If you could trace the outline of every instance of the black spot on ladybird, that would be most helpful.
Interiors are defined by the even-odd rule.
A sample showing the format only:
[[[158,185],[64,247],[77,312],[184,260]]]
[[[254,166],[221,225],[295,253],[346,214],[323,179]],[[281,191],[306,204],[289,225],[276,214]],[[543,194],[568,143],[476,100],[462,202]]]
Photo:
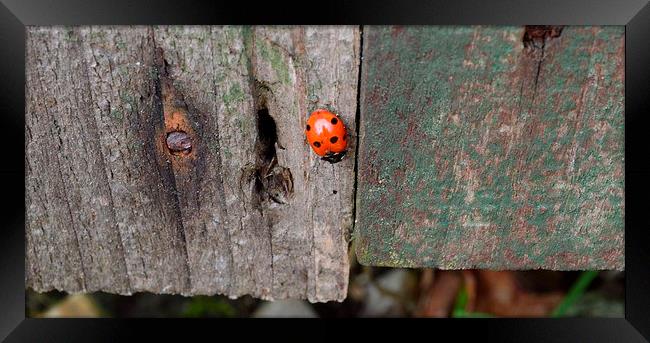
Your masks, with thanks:
[[[336,136],[334,136],[330,138],[330,142],[333,144],[337,142],[338,141],[338,137]]]
[[[306,129],[308,132],[311,128],[310,125],[306,125]]]
[[[321,146],[321,143],[317,141],[313,143],[314,146],[318,148]]]
[[[336,118],[332,118],[331,120],[331,124],[336,125],[338,123],[338,119]]]

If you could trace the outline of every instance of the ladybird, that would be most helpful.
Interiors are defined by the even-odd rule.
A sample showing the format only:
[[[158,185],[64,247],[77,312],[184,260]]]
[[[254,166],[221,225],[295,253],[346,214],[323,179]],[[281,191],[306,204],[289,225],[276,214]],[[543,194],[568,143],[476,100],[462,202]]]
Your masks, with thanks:
[[[316,109],[309,117],[305,128],[305,132],[307,140],[314,152],[324,160],[333,163],[339,162],[345,155],[347,147],[347,131],[343,122],[338,116],[325,109]]]

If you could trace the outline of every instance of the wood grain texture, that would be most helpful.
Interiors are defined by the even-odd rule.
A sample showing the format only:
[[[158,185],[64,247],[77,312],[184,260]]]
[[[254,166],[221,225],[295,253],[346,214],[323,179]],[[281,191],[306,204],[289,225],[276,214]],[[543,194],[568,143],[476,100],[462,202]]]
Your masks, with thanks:
[[[518,269],[624,269],[624,27],[602,27],[565,27],[559,36],[523,45],[524,27],[364,27],[359,156],[356,239],[357,254],[362,264],[407,267]]]
[[[26,189],[27,286],[39,291],[55,289],[70,292],[102,291],[125,294],[141,291],[190,295],[219,293],[235,297],[247,294],[264,299],[305,298],[313,302],[345,299],[349,269],[347,259],[348,234],[352,224],[355,145],[343,161],[333,165],[319,159],[304,141],[303,130],[309,111],[324,106],[340,114],[354,133],[359,55],[359,31],[357,27],[172,27],[29,27],[27,34]],[[188,136],[188,151],[169,151],[166,135],[176,131]]]

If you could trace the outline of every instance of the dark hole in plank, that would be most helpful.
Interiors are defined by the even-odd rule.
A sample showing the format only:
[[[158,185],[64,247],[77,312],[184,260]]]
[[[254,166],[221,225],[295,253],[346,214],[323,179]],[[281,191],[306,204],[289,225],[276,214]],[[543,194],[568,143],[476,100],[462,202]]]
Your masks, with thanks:
[[[541,49],[545,47],[546,41],[550,39],[559,37],[561,34],[564,26],[540,25],[526,25],[525,28],[524,35],[522,39],[522,42],[525,48],[530,49]]]
[[[257,113],[257,124],[258,142],[257,151],[261,164],[269,164],[276,155],[275,143],[277,142],[277,128],[274,119],[271,117],[267,108],[260,108]]]

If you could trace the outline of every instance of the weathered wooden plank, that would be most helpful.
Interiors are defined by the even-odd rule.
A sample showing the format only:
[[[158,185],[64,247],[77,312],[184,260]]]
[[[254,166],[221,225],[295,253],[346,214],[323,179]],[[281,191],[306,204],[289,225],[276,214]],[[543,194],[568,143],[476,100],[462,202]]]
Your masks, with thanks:
[[[624,269],[624,199],[624,27],[567,27],[544,40],[531,31],[524,44],[524,27],[365,27],[364,32],[361,102],[356,240],[358,258],[363,264],[409,267],[520,269],[537,268],[560,269]]]
[[[34,27],[28,29],[26,141],[27,285],[38,291],[56,289],[71,292],[103,291],[124,294],[140,291],[160,293],[250,295],[266,299],[306,298],[312,301],[344,300],[347,290],[347,235],[352,223],[355,145],[351,147],[349,157],[334,166],[317,158],[303,140],[303,128],[309,111],[326,106],[339,113],[354,131],[359,53],[358,27]]]

